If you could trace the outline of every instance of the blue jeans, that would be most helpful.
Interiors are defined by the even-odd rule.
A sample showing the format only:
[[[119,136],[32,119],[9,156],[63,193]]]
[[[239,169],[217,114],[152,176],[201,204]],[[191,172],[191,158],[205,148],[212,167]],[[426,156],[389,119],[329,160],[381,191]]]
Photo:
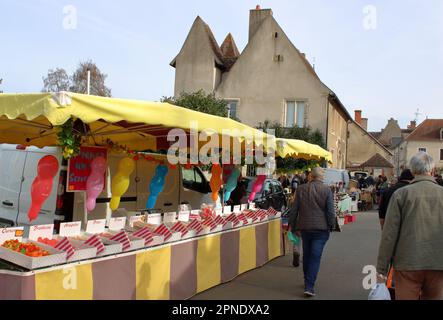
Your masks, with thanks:
[[[305,289],[312,290],[314,289],[315,282],[319,271],[321,258],[324,247],[329,238],[330,234],[329,231],[301,231],[302,236],[303,256],[303,268],[305,283]]]

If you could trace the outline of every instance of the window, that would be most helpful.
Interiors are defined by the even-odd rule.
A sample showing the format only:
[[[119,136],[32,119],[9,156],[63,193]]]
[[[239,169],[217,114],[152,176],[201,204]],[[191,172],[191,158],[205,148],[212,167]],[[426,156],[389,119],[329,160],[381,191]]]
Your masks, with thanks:
[[[441,128],[440,131],[440,140],[443,140],[443,128]]]
[[[418,152],[427,152],[427,148],[423,147],[419,147],[421,148],[418,148]]]
[[[228,117],[231,118],[237,118],[237,113],[238,101],[236,100],[229,100],[227,101]]]
[[[304,127],[305,125],[305,116],[306,102],[304,101],[286,101],[286,106],[285,113],[286,111],[285,127],[295,127],[293,126]]]
[[[181,166],[182,172],[182,180],[183,186],[184,188],[200,192],[205,193],[209,192],[206,184],[207,184],[205,179],[202,174],[197,168],[193,168],[187,169],[183,166]]]
[[[440,149],[440,161],[443,161],[443,149]]]

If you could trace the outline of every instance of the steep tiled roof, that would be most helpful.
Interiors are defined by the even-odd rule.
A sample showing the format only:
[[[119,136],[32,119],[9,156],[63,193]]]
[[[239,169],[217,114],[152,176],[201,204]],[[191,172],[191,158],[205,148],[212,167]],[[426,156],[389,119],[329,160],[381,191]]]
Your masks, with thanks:
[[[419,141],[440,140],[440,132],[443,127],[443,119],[427,119],[421,123],[405,140],[412,141],[416,140]]]
[[[231,33],[229,33],[226,37],[222,44],[220,48],[223,55],[223,59],[226,70],[229,71],[230,69],[237,60],[240,55],[240,54],[233,37]]]
[[[394,166],[387,160],[382,156],[380,154],[376,153],[375,155],[361,165],[362,168],[367,167],[387,168],[393,168]]]

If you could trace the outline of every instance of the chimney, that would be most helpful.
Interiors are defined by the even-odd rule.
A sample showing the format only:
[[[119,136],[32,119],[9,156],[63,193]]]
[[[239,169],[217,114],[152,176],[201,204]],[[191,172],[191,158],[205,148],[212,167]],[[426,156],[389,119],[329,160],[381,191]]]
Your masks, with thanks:
[[[367,132],[368,128],[368,118],[361,118],[361,125]]]
[[[412,121],[410,121],[410,123],[407,128],[409,129],[413,129],[413,131],[416,127],[416,121],[414,120]]]
[[[362,111],[360,110],[355,110],[355,120],[354,118],[355,122],[356,122],[360,125],[362,126]]]
[[[248,40],[250,41],[264,20],[265,19],[273,14],[271,9],[263,9],[258,5],[257,5],[255,10],[250,10],[249,27],[249,36]]]

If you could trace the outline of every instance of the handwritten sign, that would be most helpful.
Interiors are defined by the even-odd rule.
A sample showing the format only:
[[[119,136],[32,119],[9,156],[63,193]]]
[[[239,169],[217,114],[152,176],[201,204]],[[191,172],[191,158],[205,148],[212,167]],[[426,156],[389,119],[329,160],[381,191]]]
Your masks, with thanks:
[[[73,222],[61,223],[60,226],[60,236],[65,237],[71,237],[80,235],[81,231],[81,221],[76,221],[78,222]]]
[[[53,236],[54,224],[48,224],[44,225],[34,225],[30,227],[29,232],[29,239],[35,241],[37,241],[39,237],[43,238],[52,239]]]
[[[87,222],[86,233],[92,234],[96,234],[103,233],[105,229],[106,223],[106,219],[101,219],[97,220],[90,220]]]
[[[164,213],[163,220],[164,223],[174,223],[176,220],[176,212],[166,212],[168,213]]]
[[[225,206],[223,210],[224,215],[225,214],[229,214],[233,212],[232,211],[231,206]]]
[[[180,211],[178,216],[178,220],[184,222],[188,222],[190,217],[190,211]]]
[[[220,216],[223,215],[223,209],[222,208],[218,208],[216,209],[215,210],[216,216]]]
[[[249,209],[255,209],[256,207],[255,203],[251,202],[250,204],[249,202]]]
[[[162,223],[162,217],[160,213],[155,213],[157,214],[148,214],[147,217],[147,223],[150,224],[158,225]]]
[[[241,207],[241,211],[243,211],[247,209],[247,204],[242,204]]]
[[[133,227],[134,223],[137,222],[143,221],[143,219],[144,215],[135,215],[137,216],[133,216],[129,217],[129,223],[130,227]]]
[[[91,171],[90,165],[93,159],[101,156],[107,159],[107,149],[102,147],[91,147],[80,147],[80,152],[77,156],[70,159],[69,161],[68,168],[67,191],[71,192],[86,191],[86,183]]]
[[[125,228],[126,221],[126,217],[118,217],[114,218],[111,218],[108,225],[109,229],[113,231],[117,231],[121,230]]]
[[[1,228],[0,231],[0,245],[2,245],[5,241],[18,239],[16,240],[21,241],[22,241],[23,236],[24,232],[24,227],[15,227],[11,228]]]
[[[237,213],[241,212],[241,205],[235,205],[233,209],[234,214],[235,213]]]

